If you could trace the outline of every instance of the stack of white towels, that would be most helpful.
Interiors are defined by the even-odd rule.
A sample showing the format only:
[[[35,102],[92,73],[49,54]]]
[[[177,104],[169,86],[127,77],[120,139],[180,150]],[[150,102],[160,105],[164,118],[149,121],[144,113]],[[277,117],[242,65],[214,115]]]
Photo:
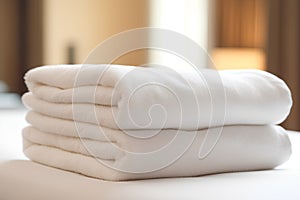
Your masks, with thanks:
[[[30,110],[27,114],[26,119],[30,125],[23,130],[24,152],[28,158],[39,163],[92,177],[108,180],[124,180],[167,177],[195,176],[225,172],[271,169],[279,165],[288,159],[291,153],[290,142],[285,130],[278,125],[288,116],[292,103],[290,91],[284,82],[270,73],[256,70],[239,70],[221,71],[209,70],[176,72],[168,68],[103,65],[63,65],[38,67],[29,71],[24,78],[30,92],[23,95],[23,101]]]

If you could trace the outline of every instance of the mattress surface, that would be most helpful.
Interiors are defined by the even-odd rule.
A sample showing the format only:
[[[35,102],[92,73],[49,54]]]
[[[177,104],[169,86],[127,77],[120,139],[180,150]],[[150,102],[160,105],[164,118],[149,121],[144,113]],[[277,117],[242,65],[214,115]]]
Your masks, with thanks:
[[[66,199],[79,200],[87,199],[92,200],[96,200],[103,199],[107,200],[116,199],[141,199],[146,200],[151,199],[207,199],[211,200],[218,199],[251,199],[275,200],[279,199],[300,200],[300,192],[299,188],[300,182],[300,133],[289,132],[293,153],[289,161],[274,170],[248,172],[230,173],[188,178],[178,178],[115,182],[90,178],[77,174],[49,167],[25,160],[21,152],[21,128],[25,125],[23,112],[3,113],[0,114],[1,129],[0,134],[0,200],[62,200]],[[11,118],[11,122],[6,120]]]
[[[66,199],[79,200],[87,199],[92,200],[107,199],[105,200],[120,199],[142,200],[155,199],[208,199],[212,200],[216,199],[229,199],[233,200],[242,198],[246,200],[261,199],[265,200],[270,199],[274,200],[279,199],[299,200],[300,194],[299,188],[300,180],[300,170],[276,170],[249,172],[231,173],[190,178],[157,179],[123,182],[116,182],[104,181],[87,177],[34,163],[30,161],[15,160],[2,163],[0,166],[0,186],[1,190],[0,195],[0,200],[62,200]]]

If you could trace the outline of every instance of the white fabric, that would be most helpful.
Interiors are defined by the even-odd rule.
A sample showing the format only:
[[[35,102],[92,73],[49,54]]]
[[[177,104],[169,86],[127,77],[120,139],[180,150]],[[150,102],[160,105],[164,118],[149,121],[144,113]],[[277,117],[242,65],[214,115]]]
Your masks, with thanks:
[[[125,180],[166,177],[195,176],[214,173],[267,169],[273,168],[288,159],[290,155],[290,143],[284,129],[275,125],[268,125],[282,122],[288,114],[292,103],[290,91],[282,80],[266,72],[255,70],[224,71],[204,70],[200,72],[177,72],[164,68],[143,68],[113,65],[91,65],[85,66],[77,65],[48,66],[30,70],[25,77],[30,92],[23,96],[23,101],[32,111],[28,113],[27,120],[31,125],[23,130],[24,152],[27,157],[36,162],[97,178],[109,180]]]
[[[273,125],[259,126],[226,126],[223,128],[214,128],[210,129],[212,135],[222,131],[219,139],[211,152],[203,159],[199,159],[199,153],[201,145],[206,148],[205,143],[210,144],[209,140],[215,138],[205,138],[207,135],[207,130],[194,131],[172,130],[162,130],[157,136],[146,138],[134,138],[120,131],[113,130],[109,132],[110,138],[105,138],[102,131],[93,129],[97,126],[86,124],[84,131],[88,134],[89,130],[96,130],[87,137],[94,137],[94,135],[99,135],[98,140],[83,139],[79,139],[78,135],[84,135],[76,130],[75,124],[70,121],[58,119],[53,119],[57,121],[61,120],[61,123],[51,124],[49,119],[39,126],[42,130],[31,127],[25,128],[23,132],[24,142],[24,152],[27,157],[34,161],[58,168],[86,175],[92,177],[109,180],[124,180],[150,178],[167,177],[195,176],[214,173],[237,171],[268,169],[273,168],[287,160],[290,155],[290,143],[285,130],[278,126]],[[39,114],[32,113],[26,118],[34,124],[40,121]],[[138,135],[145,135],[142,130],[134,132]],[[47,129],[48,126],[56,126],[55,128]],[[54,131],[52,132],[45,132],[41,130]],[[117,170],[111,168],[117,168]]]
[[[192,130],[222,125],[243,124],[276,124],[281,122],[287,117],[292,103],[290,91],[284,82],[275,76],[263,71],[253,70],[246,70],[224,71],[204,70],[199,73],[193,72],[178,73],[170,69],[160,68],[147,68],[112,65],[61,65],[41,67],[31,70],[26,74],[25,79],[30,91],[40,99],[44,100],[42,105],[32,103],[33,99],[28,96],[23,100],[31,107],[37,107],[36,111],[51,115],[52,105],[62,105],[66,107],[59,113],[55,113],[55,117],[70,119],[70,115],[78,121],[86,122],[85,118],[93,118],[92,123],[98,121],[93,112],[100,113],[104,112],[101,116],[97,115],[101,123],[105,120],[105,125],[111,128],[132,129],[153,129],[170,128]],[[96,109],[91,105],[87,108],[86,103],[97,103]],[[73,113],[69,108],[73,101]]]
[[[118,157],[122,156],[122,152],[118,149],[114,147],[115,143],[111,142],[102,142],[94,140],[82,139],[75,137],[70,137],[62,136],[54,134],[46,133],[38,130],[33,127],[26,127],[23,131],[23,138],[26,140],[36,144],[58,148],[66,151],[81,154],[88,156],[91,156],[91,154],[87,148],[92,148],[93,152],[93,156],[100,159],[109,160],[114,160]],[[26,145],[23,147],[26,149]]]

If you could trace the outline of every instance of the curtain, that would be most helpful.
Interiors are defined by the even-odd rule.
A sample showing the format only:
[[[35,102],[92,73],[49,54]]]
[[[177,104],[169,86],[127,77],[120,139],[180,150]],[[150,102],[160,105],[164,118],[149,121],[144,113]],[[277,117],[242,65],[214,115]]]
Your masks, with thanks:
[[[290,116],[288,118],[283,124],[285,128],[293,130],[300,130],[300,57],[300,42],[299,38],[300,34],[300,0],[269,0],[268,4],[269,10],[268,26],[267,59],[267,70],[285,80],[292,92],[293,101],[293,105]]]
[[[256,48],[260,48],[264,47],[265,43],[265,33],[266,5],[266,0],[216,0],[216,47],[241,47]]]

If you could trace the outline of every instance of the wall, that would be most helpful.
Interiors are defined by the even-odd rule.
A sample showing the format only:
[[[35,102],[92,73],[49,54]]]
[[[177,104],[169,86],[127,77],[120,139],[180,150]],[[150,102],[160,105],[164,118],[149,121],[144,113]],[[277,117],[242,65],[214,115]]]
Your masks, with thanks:
[[[49,64],[68,63],[68,48],[71,44],[75,49],[75,63],[82,63],[88,55],[91,50],[98,44],[112,35],[133,28],[148,26],[148,14],[149,16],[148,6],[149,0],[64,0],[45,0],[44,7],[44,36],[45,40],[44,49],[44,60],[45,64]],[[119,59],[118,62],[124,64],[137,64],[144,63],[147,58],[146,54],[140,51],[138,52],[132,53]]]

